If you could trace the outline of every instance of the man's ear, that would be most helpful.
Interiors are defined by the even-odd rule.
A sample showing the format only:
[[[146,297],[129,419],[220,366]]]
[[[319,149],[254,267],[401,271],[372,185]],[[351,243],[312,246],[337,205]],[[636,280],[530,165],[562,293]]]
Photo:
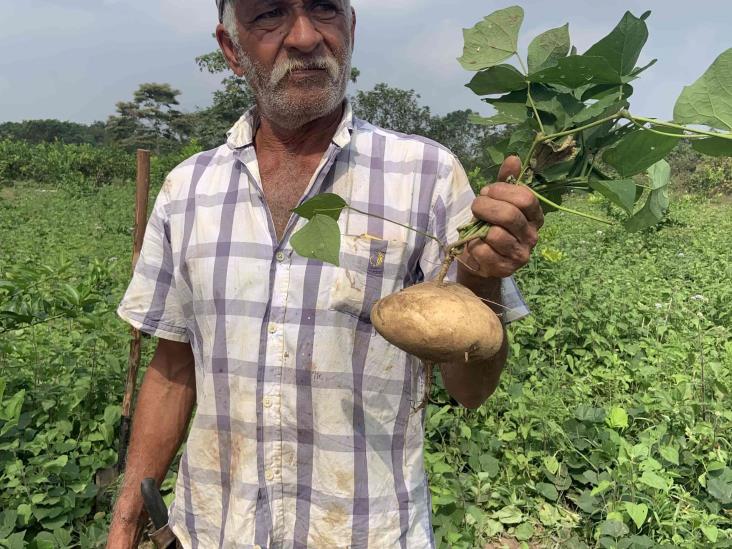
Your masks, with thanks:
[[[218,24],[215,33],[218,44],[230,68],[237,76],[242,77],[244,74],[244,70],[239,64],[237,52],[232,41],[223,24]]]

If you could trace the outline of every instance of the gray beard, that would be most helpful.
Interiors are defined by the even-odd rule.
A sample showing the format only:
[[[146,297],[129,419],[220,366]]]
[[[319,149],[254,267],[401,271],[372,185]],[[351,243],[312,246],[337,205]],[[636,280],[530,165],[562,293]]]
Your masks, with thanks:
[[[329,74],[329,85],[319,89],[313,96],[311,100],[307,101],[288,95],[286,84],[287,75],[281,80],[275,83],[271,82],[271,73],[266,71],[262,66],[252,62],[244,52],[240,50],[238,54],[240,64],[244,69],[246,79],[253,91],[260,116],[267,119],[277,126],[289,130],[297,129],[315,120],[331,114],[342,105],[346,95],[351,69],[351,51],[336,56],[336,61],[338,65],[338,74]]]

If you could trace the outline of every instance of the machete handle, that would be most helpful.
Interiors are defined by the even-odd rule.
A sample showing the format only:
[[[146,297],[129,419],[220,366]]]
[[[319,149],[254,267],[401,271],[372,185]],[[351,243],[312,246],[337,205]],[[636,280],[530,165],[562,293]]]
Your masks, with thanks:
[[[155,480],[150,478],[145,478],[141,484],[141,490],[144,504],[156,530],[160,529],[167,525],[168,521],[168,512],[160,492],[157,487]]]

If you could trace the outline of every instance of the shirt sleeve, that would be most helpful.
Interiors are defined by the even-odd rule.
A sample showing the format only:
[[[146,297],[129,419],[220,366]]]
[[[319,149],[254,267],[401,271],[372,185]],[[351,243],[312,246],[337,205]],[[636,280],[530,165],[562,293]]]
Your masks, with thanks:
[[[441,242],[455,242],[458,238],[458,228],[472,220],[473,216],[471,207],[475,196],[464,169],[458,159],[452,156],[452,164],[443,177],[438,177],[430,215],[430,232],[436,235]],[[502,304],[505,309],[503,319],[505,323],[510,323],[521,319],[529,315],[530,311],[513,277],[509,277],[502,280]],[[436,242],[430,239],[425,246],[420,261],[420,267],[427,280],[435,278],[439,272],[444,256],[443,250]],[[454,262],[446,278],[451,281],[456,281],[458,263]]]
[[[132,279],[117,310],[117,314],[124,320],[140,331],[155,337],[181,342],[189,342],[188,332],[182,305],[175,283],[169,221],[166,213],[167,199],[165,192],[161,191],[157,198],[147,226],[142,248]]]

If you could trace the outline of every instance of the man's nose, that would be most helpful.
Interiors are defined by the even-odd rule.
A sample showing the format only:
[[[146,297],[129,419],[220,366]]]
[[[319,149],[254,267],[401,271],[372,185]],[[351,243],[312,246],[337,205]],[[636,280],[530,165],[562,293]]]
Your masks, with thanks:
[[[305,53],[311,53],[317,49],[323,41],[323,37],[313,23],[308,15],[304,13],[298,13],[285,39],[284,45],[289,48],[295,49]]]

